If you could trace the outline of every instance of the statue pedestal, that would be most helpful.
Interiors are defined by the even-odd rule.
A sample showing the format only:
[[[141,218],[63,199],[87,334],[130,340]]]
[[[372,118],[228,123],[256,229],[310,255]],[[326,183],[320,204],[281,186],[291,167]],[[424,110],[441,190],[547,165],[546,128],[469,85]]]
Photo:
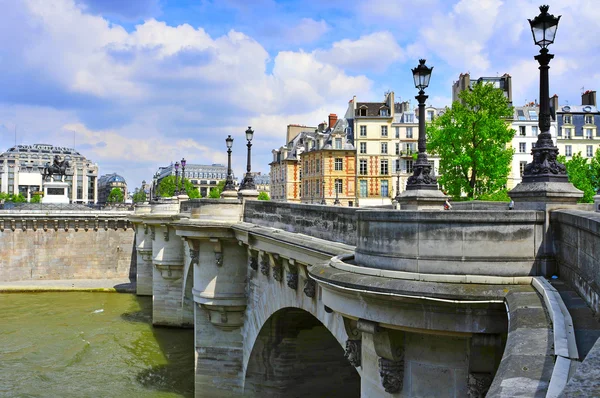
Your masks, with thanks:
[[[549,205],[576,205],[578,200],[583,196],[583,192],[574,187],[571,182],[565,181],[563,182],[521,182],[508,193],[511,198],[515,203],[515,210],[537,210],[546,211]]]
[[[45,182],[43,187],[44,195],[42,199],[42,204],[69,204],[70,202],[68,195],[68,188],[69,184],[65,182],[53,182]]]
[[[433,190],[425,189],[420,189],[418,190],[406,190],[402,192],[398,198],[398,203],[400,206],[400,210],[443,210],[444,203],[449,198],[437,189]]]

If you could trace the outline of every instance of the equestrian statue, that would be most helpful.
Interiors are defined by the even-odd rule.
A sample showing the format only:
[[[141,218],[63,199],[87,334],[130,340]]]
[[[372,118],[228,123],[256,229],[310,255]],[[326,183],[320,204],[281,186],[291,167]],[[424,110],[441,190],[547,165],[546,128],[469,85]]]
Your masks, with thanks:
[[[48,161],[45,166],[42,170],[42,176],[45,181],[49,176],[57,175],[62,177],[62,176],[66,175],[66,169],[70,166],[69,161],[65,159],[61,161],[59,156],[55,154],[53,162],[51,165]]]

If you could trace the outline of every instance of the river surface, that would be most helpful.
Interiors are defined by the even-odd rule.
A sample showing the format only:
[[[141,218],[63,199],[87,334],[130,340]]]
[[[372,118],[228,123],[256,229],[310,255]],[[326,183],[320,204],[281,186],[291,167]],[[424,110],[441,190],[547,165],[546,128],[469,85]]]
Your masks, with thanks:
[[[138,297],[132,294],[59,292],[53,293],[22,293],[0,294],[0,397],[192,397],[194,386],[194,365],[193,330],[187,329],[153,328],[151,324],[152,301],[150,297]]]

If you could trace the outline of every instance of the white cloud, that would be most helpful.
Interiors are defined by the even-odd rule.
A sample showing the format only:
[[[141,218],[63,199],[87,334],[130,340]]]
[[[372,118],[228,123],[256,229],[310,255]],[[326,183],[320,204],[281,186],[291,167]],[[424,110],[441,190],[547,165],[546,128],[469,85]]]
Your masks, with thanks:
[[[301,44],[302,43],[310,43],[317,40],[330,29],[329,25],[322,19],[318,21],[308,18],[302,18],[298,24],[285,30],[283,35],[287,43]]]

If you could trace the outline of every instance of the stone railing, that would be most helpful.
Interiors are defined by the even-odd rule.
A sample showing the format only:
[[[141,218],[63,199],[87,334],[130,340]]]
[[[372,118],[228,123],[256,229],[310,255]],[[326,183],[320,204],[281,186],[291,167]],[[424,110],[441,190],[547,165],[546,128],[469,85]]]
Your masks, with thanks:
[[[275,228],[290,232],[300,233],[314,237],[355,246],[357,237],[356,222],[358,208],[287,203],[270,201],[249,201],[245,203],[244,216],[244,221],[253,224]]]
[[[594,212],[588,212],[580,210],[556,210],[550,215],[556,261],[560,278],[568,282],[586,301],[596,314],[600,311],[600,244],[600,215]]]

